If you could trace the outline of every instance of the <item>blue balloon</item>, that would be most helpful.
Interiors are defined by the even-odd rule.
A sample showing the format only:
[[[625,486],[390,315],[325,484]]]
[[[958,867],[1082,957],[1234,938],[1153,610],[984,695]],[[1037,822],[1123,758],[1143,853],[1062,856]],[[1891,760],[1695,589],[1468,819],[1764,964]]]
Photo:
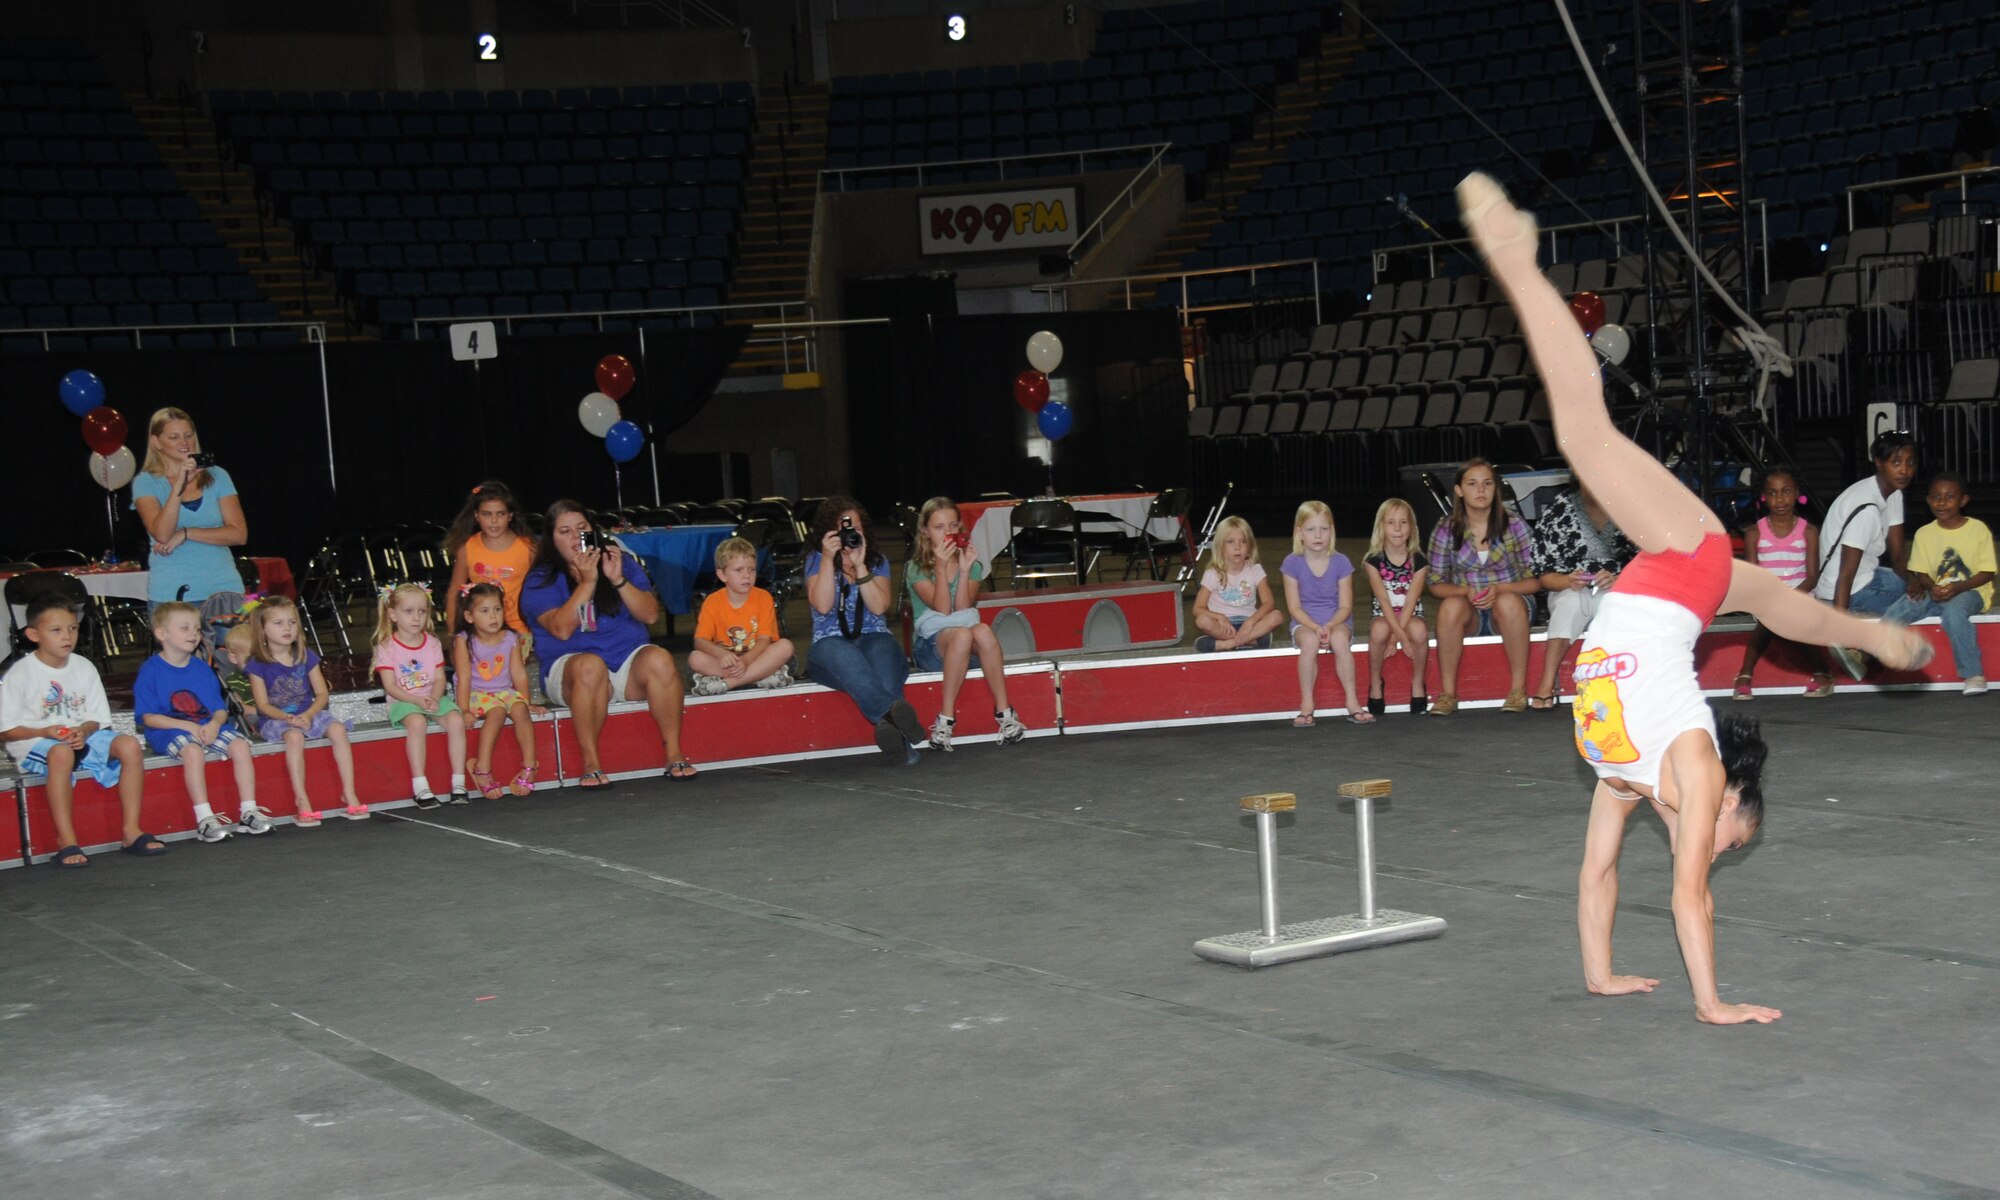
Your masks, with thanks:
[[[76,369],[65,374],[60,381],[59,392],[62,403],[75,416],[82,417],[104,403],[105,391],[102,381],[89,370]]]
[[[1038,426],[1043,436],[1052,441],[1059,441],[1071,431],[1073,420],[1071,410],[1060,401],[1051,401],[1044,406],[1037,415]]]
[[[643,448],[645,441],[644,432],[630,420],[621,420],[614,423],[607,432],[604,439],[607,452],[615,463],[626,463],[637,457]]]

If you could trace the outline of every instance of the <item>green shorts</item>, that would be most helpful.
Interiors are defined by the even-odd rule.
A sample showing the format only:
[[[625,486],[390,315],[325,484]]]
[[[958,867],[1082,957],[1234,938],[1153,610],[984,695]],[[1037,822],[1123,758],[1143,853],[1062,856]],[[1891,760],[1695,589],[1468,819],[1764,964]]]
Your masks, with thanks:
[[[405,701],[391,700],[388,709],[388,722],[393,725],[401,725],[405,718],[412,715],[424,716],[432,720],[438,720],[445,714],[459,711],[454,697],[448,693],[439,698],[439,708],[436,714],[429,713],[419,705]]]

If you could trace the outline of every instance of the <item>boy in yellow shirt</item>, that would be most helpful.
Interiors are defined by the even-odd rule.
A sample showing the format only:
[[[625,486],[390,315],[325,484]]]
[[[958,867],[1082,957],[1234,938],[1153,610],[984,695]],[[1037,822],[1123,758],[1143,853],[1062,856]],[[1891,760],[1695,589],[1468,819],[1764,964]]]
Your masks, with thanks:
[[[1907,593],[1884,612],[1883,620],[1907,624],[1931,615],[1941,618],[1966,695],[1979,695],[1987,691],[1979,644],[1970,618],[1992,608],[1996,565],[1994,538],[1987,524],[1962,512],[1970,500],[1961,475],[1941,471],[1932,481],[1926,500],[1937,520],[1917,530],[1910,555]]]
[[[716,695],[751,683],[763,688],[782,688],[793,682],[788,667],[794,653],[792,643],[779,635],[775,605],[770,592],[756,586],[756,550],[746,539],[732,537],[718,545],[715,555],[717,577],[725,586],[707,597],[699,613],[689,663],[694,676],[693,690],[696,695]]]

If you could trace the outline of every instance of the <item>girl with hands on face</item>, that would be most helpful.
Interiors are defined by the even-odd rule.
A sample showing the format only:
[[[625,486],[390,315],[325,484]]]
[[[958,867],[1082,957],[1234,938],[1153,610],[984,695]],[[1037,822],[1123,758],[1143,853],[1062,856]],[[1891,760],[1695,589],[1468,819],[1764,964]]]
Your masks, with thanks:
[[[950,752],[956,724],[955,706],[972,658],[976,655],[991,699],[1002,746],[1020,741],[1027,730],[1007,700],[1004,655],[993,629],[979,620],[975,601],[986,570],[963,531],[958,508],[949,497],[939,496],[926,502],[919,513],[919,537],[912,557],[905,567],[905,581],[911,596],[915,636],[911,656],[918,669],[942,672],[939,713],[931,728],[929,743],[933,749]]]

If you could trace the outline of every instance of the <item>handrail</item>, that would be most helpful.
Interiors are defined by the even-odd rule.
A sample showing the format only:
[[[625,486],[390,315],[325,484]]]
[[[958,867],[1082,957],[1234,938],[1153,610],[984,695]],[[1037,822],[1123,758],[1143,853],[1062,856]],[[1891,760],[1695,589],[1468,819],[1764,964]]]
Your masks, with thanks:
[[[1125,187],[1102,208],[1098,215],[1074,241],[1066,252],[1070,270],[1073,272],[1089,238],[1106,228],[1109,220],[1121,202],[1127,202],[1127,208],[1136,207],[1137,201],[1132,199],[1140,183],[1152,172],[1156,178],[1164,174],[1162,163],[1172,143],[1163,143],[1158,145],[1149,161],[1138,169]]]
[[[1848,225],[1850,232],[1854,227],[1854,193],[1858,191],[1884,189],[1906,184],[1950,180],[1956,180],[1959,186],[1961,215],[1969,210],[1969,192],[1967,181],[1969,176],[2000,172],[2000,166],[1984,166],[1910,176],[1894,179],[1850,184],[1845,188]]]
[[[1242,306],[1231,304],[1192,307],[1189,302],[1187,282],[1192,278],[1247,273],[1255,286],[1257,272],[1309,265],[1312,275],[1310,298],[1314,306],[1314,324],[1320,321],[1320,285],[1318,260],[1310,258],[1295,258],[1242,265],[1069,281],[1032,285],[1028,291],[1045,293],[1047,310],[1055,312],[1055,299],[1058,293],[1065,294],[1065,310],[1067,306],[1066,292],[1079,288],[1094,288],[1123,284],[1126,309],[1132,307],[1132,284],[1139,283],[1179,280],[1181,296],[1177,309],[1185,322],[1187,314]]]
[[[811,301],[802,299],[790,301],[768,301],[748,303],[661,308],[609,309],[574,312],[469,316],[413,317],[406,323],[414,327],[486,321],[499,322],[509,329],[515,321],[558,321],[593,317],[601,323],[603,318],[633,316],[666,316],[738,312],[758,310],[774,310],[781,315],[795,309],[812,310]]]
[[[236,331],[262,329],[298,329],[304,331],[307,344],[325,341],[325,321],[277,321],[270,322],[189,323],[177,324],[41,327],[0,330],[0,337],[16,337],[26,335],[40,335],[45,353],[49,348],[49,340],[52,335],[107,333],[131,334],[135,350],[143,348],[142,335],[154,332],[228,331],[231,345],[235,345]]]
[[[1000,167],[1000,180],[1004,181],[1006,164],[1051,160],[1076,159],[1080,174],[1084,169],[1084,161],[1089,158],[1131,153],[1145,150],[1164,151],[1172,148],[1172,143],[1146,143],[1127,146],[949,160],[922,163],[884,164],[867,166],[820,169],[823,183],[826,176],[833,176],[837,184],[835,190],[845,191],[846,176],[916,171],[918,186],[924,186],[924,171],[952,167],[993,164]]]

